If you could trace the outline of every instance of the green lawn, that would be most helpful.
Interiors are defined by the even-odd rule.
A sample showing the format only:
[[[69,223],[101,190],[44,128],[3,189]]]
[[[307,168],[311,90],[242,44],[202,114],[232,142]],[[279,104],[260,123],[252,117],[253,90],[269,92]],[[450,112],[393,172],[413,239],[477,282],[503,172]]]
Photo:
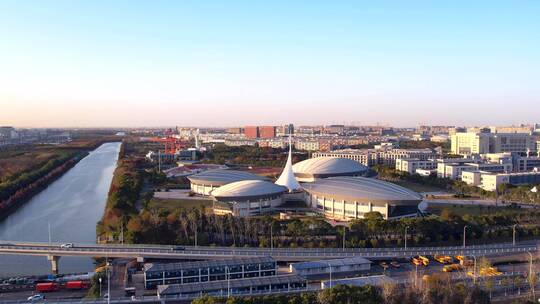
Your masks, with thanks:
[[[461,205],[457,204],[453,205],[449,204],[438,204],[436,205],[432,204],[428,206],[427,211],[433,214],[440,215],[443,210],[446,209],[450,210],[454,214],[462,216],[466,214],[473,215],[477,215],[493,213],[499,211],[507,210],[510,208],[506,207],[483,206],[481,205]]]
[[[162,199],[152,198],[149,204],[149,208],[154,209],[158,209],[162,208],[166,209],[173,210],[180,208],[190,209],[195,207],[199,207],[203,206],[207,208],[212,208],[212,200],[200,200],[178,199]]]
[[[400,181],[398,182],[392,182],[394,183],[401,186],[409,189],[416,192],[435,192],[446,191],[443,189],[427,185],[405,181]]]

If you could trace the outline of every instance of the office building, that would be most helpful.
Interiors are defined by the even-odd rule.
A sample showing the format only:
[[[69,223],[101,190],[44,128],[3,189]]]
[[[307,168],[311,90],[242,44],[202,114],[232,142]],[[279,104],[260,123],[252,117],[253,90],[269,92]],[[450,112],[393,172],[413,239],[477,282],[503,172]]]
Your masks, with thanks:
[[[494,133],[486,132],[486,130],[480,130],[480,132],[469,132],[457,133],[451,136],[451,150],[453,154],[465,155],[510,152],[524,152],[535,149],[531,133]]]
[[[397,159],[412,159],[427,160],[439,158],[441,156],[438,152],[431,149],[398,149],[390,147],[382,146],[378,149],[352,149],[338,150],[327,152],[321,152],[313,153],[313,157],[336,157],[352,159],[366,166],[371,166],[379,164],[395,167]]]
[[[276,127],[274,126],[260,126],[259,129],[259,137],[267,139],[274,138],[276,137]]]
[[[410,174],[415,174],[417,169],[432,170],[437,168],[437,164],[435,160],[422,160],[414,158],[404,158],[402,159],[397,159],[395,169],[398,171],[406,172]]]
[[[250,139],[254,139],[259,138],[259,128],[256,126],[245,126],[244,129],[244,134],[246,138]]]
[[[520,185],[529,185],[540,184],[540,172],[538,170],[527,172],[503,173],[499,173],[480,171],[476,171],[464,173],[461,179],[468,184],[471,185],[477,186],[487,191],[495,191],[501,184]]]

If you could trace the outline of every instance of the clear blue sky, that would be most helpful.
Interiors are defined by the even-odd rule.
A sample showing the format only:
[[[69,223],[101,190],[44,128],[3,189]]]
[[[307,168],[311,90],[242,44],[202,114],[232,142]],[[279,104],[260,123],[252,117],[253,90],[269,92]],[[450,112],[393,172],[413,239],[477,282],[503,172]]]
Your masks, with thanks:
[[[293,122],[299,124],[351,123],[414,126],[419,124],[496,125],[540,121],[540,1],[206,1],[6,1],[0,0],[0,124],[23,126],[150,126],[177,125],[220,126]]]

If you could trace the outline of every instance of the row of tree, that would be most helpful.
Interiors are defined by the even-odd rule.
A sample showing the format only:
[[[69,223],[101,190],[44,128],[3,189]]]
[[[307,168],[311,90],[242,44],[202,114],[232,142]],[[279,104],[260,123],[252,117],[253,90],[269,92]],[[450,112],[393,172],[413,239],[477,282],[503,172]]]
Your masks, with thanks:
[[[463,236],[463,227],[467,224],[467,239],[471,242],[481,243],[497,239],[511,241],[514,223],[518,225],[516,230],[518,238],[533,237],[540,237],[540,228],[538,220],[540,211],[528,211],[508,209],[490,214],[461,216],[445,211],[438,217],[431,216],[427,217],[407,218],[389,221],[383,219],[379,212],[367,213],[365,218],[351,221],[347,227],[338,226],[334,227],[327,223],[324,218],[318,217],[300,219],[278,220],[270,216],[251,218],[236,217],[229,215],[215,215],[202,208],[184,209],[180,208],[172,211],[165,209],[144,209],[138,214],[131,213],[125,230],[125,240],[136,243],[180,244],[185,245],[195,244],[202,245],[237,246],[252,246],[269,247],[272,238],[275,247],[342,247],[343,232],[346,234],[346,246],[363,248],[399,246],[403,245],[405,227],[408,227],[408,242],[410,246],[421,245],[459,244]],[[113,225],[115,238],[119,238],[119,227]]]
[[[376,287],[368,285],[356,287],[357,286],[339,285],[332,288],[323,290],[317,293],[308,293],[284,295],[277,295],[261,297],[226,298],[215,298],[206,296],[193,300],[191,304],[351,304],[355,303],[370,304],[438,304],[442,303],[449,304],[487,304],[491,302],[488,294],[477,286],[471,288],[462,283],[455,283],[447,278],[433,278],[428,281],[424,282],[422,288],[416,288],[413,284],[401,285],[388,284],[381,287]]]
[[[213,147],[214,148],[205,154],[205,162],[220,164],[233,164],[266,167],[283,167],[287,157],[286,150],[266,147],[263,148],[254,146],[253,147],[249,146],[233,147],[222,144],[218,144]],[[295,154],[293,158],[293,162],[297,162],[303,160],[307,157],[307,154]]]
[[[24,202],[48,186],[51,182],[55,180],[72,167],[81,159],[88,154],[87,152],[79,151],[64,152],[60,157],[52,159],[41,165],[31,170],[9,178],[0,183],[0,217],[4,216],[12,208]]]

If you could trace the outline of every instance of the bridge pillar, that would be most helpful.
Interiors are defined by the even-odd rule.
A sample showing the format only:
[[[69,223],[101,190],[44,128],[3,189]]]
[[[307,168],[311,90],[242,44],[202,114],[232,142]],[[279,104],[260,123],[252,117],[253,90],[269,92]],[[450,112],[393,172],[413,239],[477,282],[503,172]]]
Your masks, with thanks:
[[[47,258],[51,263],[52,271],[53,274],[58,274],[59,270],[59,262],[60,256],[48,255]]]

